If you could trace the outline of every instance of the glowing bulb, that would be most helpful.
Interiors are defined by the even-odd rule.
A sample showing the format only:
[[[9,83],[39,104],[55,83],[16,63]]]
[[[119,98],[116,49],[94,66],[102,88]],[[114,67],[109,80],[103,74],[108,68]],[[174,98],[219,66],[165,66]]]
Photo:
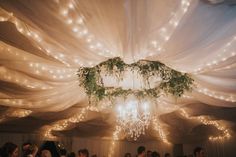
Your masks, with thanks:
[[[152,41],[151,43],[155,48],[157,45],[157,41]]]
[[[74,7],[75,6],[71,3],[68,4],[70,5],[68,5],[70,9],[73,9]]]
[[[31,36],[31,33],[29,32],[26,33],[28,34],[26,35]]]
[[[166,32],[166,28],[162,28],[161,30],[162,32]]]
[[[222,58],[222,62],[223,61],[227,60],[227,58]]]
[[[2,17],[0,17],[0,21],[6,21],[6,19]]]
[[[78,28],[76,27],[74,27],[73,30],[73,32],[78,32]]]
[[[160,51],[163,49],[160,47],[159,46],[157,50]]]
[[[65,16],[68,14],[68,10],[65,9],[61,11],[61,14]]]
[[[88,32],[87,28],[86,30],[85,28],[82,32],[82,34],[86,35]]]
[[[176,21],[173,23],[175,27],[178,26],[178,22]]]
[[[36,74],[40,74],[40,71],[36,70],[35,74],[36,72]]]
[[[98,47],[102,47],[102,44],[98,42],[96,45]]]
[[[211,63],[215,64],[219,63],[215,60]]]
[[[67,24],[72,24],[73,22],[73,20],[72,19],[68,19],[67,22]]]
[[[23,28],[19,28],[19,30],[18,28],[19,32],[23,33],[24,29],[23,31]]]
[[[166,36],[164,37],[165,41],[168,41],[170,37],[168,36]]]
[[[226,44],[226,46],[230,46],[232,44],[230,42]]]
[[[95,48],[94,45],[90,45],[89,47],[90,49],[94,49]]]
[[[150,53],[147,55],[152,56],[154,55],[154,53]]]
[[[87,38],[86,40],[89,44],[92,40],[91,38]]]
[[[83,24],[83,19],[80,17],[79,17],[76,22],[79,24]]]
[[[64,56],[64,54],[60,54],[59,57],[63,58]]]

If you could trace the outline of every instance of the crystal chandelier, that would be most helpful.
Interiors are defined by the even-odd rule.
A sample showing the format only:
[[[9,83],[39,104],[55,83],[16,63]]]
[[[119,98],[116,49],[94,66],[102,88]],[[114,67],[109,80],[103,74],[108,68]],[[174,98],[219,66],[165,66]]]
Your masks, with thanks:
[[[117,110],[118,111],[117,118],[117,122],[118,124],[126,134],[127,135],[135,140],[137,140],[137,139],[140,135],[145,134],[145,130],[147,129],[149,125],[151,120],[150,105],[148,102],[141,102],[134,100],[129,100],[128,102],[121,105],[118,105]]]

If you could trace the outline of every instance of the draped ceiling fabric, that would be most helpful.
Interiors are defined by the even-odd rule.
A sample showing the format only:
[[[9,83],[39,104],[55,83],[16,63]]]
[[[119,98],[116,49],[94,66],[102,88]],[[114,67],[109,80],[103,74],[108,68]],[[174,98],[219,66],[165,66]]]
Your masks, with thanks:
[[[204,1],[194,0],[190,1],[178,0],[163,0],[82,0],[78,1],[48,0],[33,1],[29,0],[0,0],[0,7],[0,92],[1,117],[0,131],[38,132],[41,127],[71,116],[77,113],[88,104],[84,91],[79,87],[76,72],[80,66],[92,66],[111,58],[119,56],[127,63],[131,63],[143,59],[159,61],[176,70],[189,73],[194,79],[195,83],[193,91],[185,94],[184,98],[176,99],[165,97],[159,98],[156,111],[160,117],[168,133],[168,140],[173,141],[193,140],[206,139],[209,135],[216,134],[213,127],[203,127],[202,124],[185,119],[178,114],[177,110],[184,107],[193,116],[207,115],[216,120],[221,120],[232,132],[236,130],[236,53],[236,7],[222,3],[217,5],[213,5]],[[105,111],[89,111],[83,121],[61,132],[67,135],[86,136],[99,136],[106,137],[111,135],[114,128],[114,117],[113,112]],[[15,111],[28,112],[25,116],[14,115]],[[149,129],[148,140],[156,136]],[[201,138],[195,139],[197,132]]]

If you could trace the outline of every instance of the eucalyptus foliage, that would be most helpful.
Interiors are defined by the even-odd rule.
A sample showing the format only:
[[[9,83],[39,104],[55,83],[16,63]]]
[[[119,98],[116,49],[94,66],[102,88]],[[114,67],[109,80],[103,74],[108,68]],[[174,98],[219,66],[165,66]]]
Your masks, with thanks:
[[[126,97],[132,94],[138,98],[142,98],[147,97],[156,98],[160,96],[160,93],[163,93],[167,95],[172,95],[176,97],[181,97],[185,91],[188,91],[192,89],[193,80],[188,74],[179,72],[170,68],[163,64],[157,61],[141,60],[135,63],[127,64],[118,57],[116,57],[103,62],[93,67],[83,67],[79,68],[78,72],[78,76],[80,84],[79,85],[85,89],[85,91],[89,98],[89,100],[94,100],[99,101],[105,98],[112,99],[116,97]],[[149,86],[149,78],[153,76],[158,76],[162,78],[161,83],[157,86],[153,88],[148,88],[141,90],[125,89],[113,87],[105,87],[103,83],[103,79],[100,73],[105,70],[105,75],[111,75],[116,76],[120,80],[122,80],[124,71],[129,68],[133,71],[137,71],[143,79]]]

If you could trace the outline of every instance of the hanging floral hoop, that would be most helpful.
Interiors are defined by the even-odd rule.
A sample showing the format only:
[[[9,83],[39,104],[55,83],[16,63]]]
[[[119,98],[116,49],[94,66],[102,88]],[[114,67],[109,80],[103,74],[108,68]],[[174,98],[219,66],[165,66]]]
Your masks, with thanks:
[[[85,89],[85,91],[89,98],[91,103],[91,100],[100,101],[104,99],[104,98],[113,99],[116,97],[126,97],[131,94],[139,98],[148,97],[155,98],[159,97],[161,93],[168,95],[172,95],[176,97],[181,97],[185,91],[189,91],[192,89],[193,81],[189,74],[176,71],[157,61],[141,60],[135,63],[127,64],[118,57],[102,62],[94,67],[83,67],[79,68],[77,75],[80,83],[79,85]],[[146,83],[149,84],[149,78],[153,76],[157,76],[161,77],[161,81],[159,85],[155,87],[151,88],[152,87],[139,90],[129,89],[124,89],[121,87],[105,87],[103,81],[101,73],[105,71],[105,75],[111,75],[115,76],[119,80],[123,80],[123,73],[129,68],[132,72],[136,71],[140,76],[142,76]]]

